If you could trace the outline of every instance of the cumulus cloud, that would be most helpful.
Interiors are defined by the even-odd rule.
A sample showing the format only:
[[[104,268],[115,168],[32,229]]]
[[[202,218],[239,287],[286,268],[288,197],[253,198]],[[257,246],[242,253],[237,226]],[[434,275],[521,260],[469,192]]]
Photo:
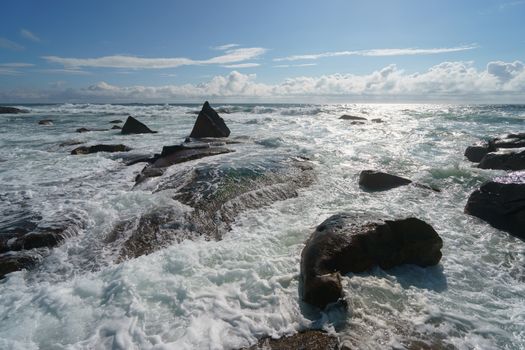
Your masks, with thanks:
[[[41,40],[39,37],[30,31],[26,29],[21,29],[20,34],[23,37],[32,41],[36,42],[40,42]]]
[[[476,44],[447,48],[432,48],[428,49],[412,48],[390,48],[366,50],[346,51],[327,52],[314,54],[295,55],[273,59],[275,61],[285,61],[308,60],[314,60],[329,57],[352,56],[395,56],[418,55],[428,55],[463,51],[478,48]]]
[[[508,63],[496,61],[488,63],[484,69],[477,69],[472,62],[443,62],[419,73],[408,73],[393,64],[367,74],[360,75],[352,74],[335,74],[316,76],[305,76],[290,78],[276,84],[266,84],[258,82],[256,74],[243,74],[235,70],[228,74],[216,76],[204,83],[157,86],[133,86],[121,87],[104,81],[82,89],[46,92],[42,91],[31,91],[25,95],[19,92],[0,92],[0,100],[26,100],[30,100],[32,96],[39,96],[43,100],[124,101],[181,101],[206,98],[246,99],[265,99],[269,101],[286,99],[290,101],[308,101],[315,97],[337,98],[343,100],[453,101],[468,102],[468,101],[493,102],[512,100],[518,102],[525,98],[525,65],[519,61]]]
[[[145,58],[133,56],[116,55],[93,58],[67,58],[55,56],[44,56],[43,58],[51,63],[56,63],[62,65],[67,68],[78,68],[82,67],[103,68],[145,69],[161,69],[192,65],[210,65],[214,64],[221,65],[238,63],[256,58],[262,55],[267,51],[265,48],[255,47],[251,48],[239,48],[226,50],[224,54],[203,60],[196,60],[182,57],[170,58]]]

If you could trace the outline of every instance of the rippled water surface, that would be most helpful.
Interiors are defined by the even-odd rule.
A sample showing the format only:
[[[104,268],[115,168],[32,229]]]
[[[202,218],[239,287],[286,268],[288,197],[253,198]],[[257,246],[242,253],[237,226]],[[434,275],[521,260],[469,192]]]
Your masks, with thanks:
[[[62,142],[123,143],[133,148],[132,154],[153,154],[166,145],[179,143],[190,133],[198,105],[25,105],[30,114],[0,115],[0,211],[3,224],[31,214],[51,223],[73,218],[83,223],[78,234],[53,250],[34,270],[13,273],[0,282],[0,349],[233,349],[254,344],[259,337],[288,335],[307,328],[322,328],[339,336],[340,340],[360,349],[417,347],[420,340],[439,348],[478,349],[525,349],[525,243],[462,213],[468,195],[484,181],[504,172],[478,169],[462,157],[465,148],[478,140],[512,132],[525,132],[525,107],[511,106],[386,105],[214,105],[230,109],[231,113],[222,115],[231,130],[236,152],[173,166],[189,170],[197,164],[218,165],[228,162],[241,167],[269,157],[298,156],[311,158],[318,178],[311,186],[299,190],[299,196],[258,209],[242,211],[222,241],[187,240],[141,257],[117,264],[113,250],[104,242],[116,223],[162,207],[182,213],[192,209],[174,200],[170,191],[155,191],[156,180],[133,189],[134,179],[144,164],[126,167],[118,154],[69,155],[73,146],[59,146]],[[411,266],[347,276],[344,280],[349,309],[334,308],[321,314],[300,302],[298,295],[300,253],[310,232],[328,216],[343,211],[377,214],[386,218],[416,216],[431,224],[444,240],[443,259],[438,266],[426,269]],[[362,169],[380,169],[443,189],[440,193],[409,186],[378,193],[363,192],[356,183]],[[125,119],[130,113],[159,134],[121,136],[117,130],[76,134],[78,127],[109,128],[111,119]],[[383,121],[355,125],[338,118],[344,113]],[[53,126],[37,125],[40,119],[53,119]]]

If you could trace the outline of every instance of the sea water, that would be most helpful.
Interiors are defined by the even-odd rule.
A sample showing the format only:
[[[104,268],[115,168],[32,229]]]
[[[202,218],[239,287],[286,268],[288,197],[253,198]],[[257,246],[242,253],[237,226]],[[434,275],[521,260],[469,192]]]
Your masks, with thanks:
[[[262,336],[280,337],[315,327],[337,335],[341,341],[358,349],[402,349],[416,339],[445,348],[470,349],[525,349],[525,243],[463,212],[468,195],[485,181],[504,172],[478,169],[462,155],[468,145],[500,134],[525,131],[525,106],[417,105],[346,104],[334,105],[216,105],[232,112],[222,115],[230,129],[236,152],[176,165],[189,171],[198,164],[256,164],[261,157],[282,156],[310,158],[318,178],[311,186],[299,190],[298,197],[242,212],[220,242],[201,239],[186,240],[141,257],[117,263],[115,247],[107,243],[107,237],[117,223],[157,209],[169,208],[182,215],[192,209],[176,201],[170,191],[155,191],[155,180],[134,188],[134,179],[145,163],[127,166],[118,154],[101,153],[83,156],[69,155],[74,146],[59,146],[65,142],[127,144],[137,156],[158,153],[164,145],[179,144],[190,132],[200,105],[122,105],[70,104],[18,106],[30,110],[28,114],[0,116],[0,210],[3,228],[32,215],[50,223],[80,222],[77,234],[55,248],[33,269],[9,274],[0,284],[0,349],[234,349],[252,345]],[[300,254],[308,235],[327,217],[341,211],[368,213],[386,218],[418,217],[432,225],[444,241],[440,265],[426,269],[404,265],[385,272],[378,268],[366,273],[345,275],[343,282],[348,308],[336,307],[321,312],[302,303],[298,294]],[[439,193],[411,186],[375,193],[365,192],[357,186],[359,172],[365,169],[382,170],[442,189]],[[131,114],[159,134],[121,135],[118,130],[76,133],[76,128],[110,128],[112,119],[124,119]],[[369,119],[359,126],[337,118],[345,113]],[[53,119],[52,126],[37,125],[40,119]],[[369,121],[380,117],[381,124]]]

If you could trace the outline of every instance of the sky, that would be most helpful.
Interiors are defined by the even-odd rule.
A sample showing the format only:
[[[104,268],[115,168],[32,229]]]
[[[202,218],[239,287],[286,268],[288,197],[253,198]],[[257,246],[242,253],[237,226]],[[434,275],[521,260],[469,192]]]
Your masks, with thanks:
[[[79,1],[3,0],[0,27],[0,103],[107,102],[192,102],[207,99],[235,102],[446,102],[525,103],[525,0],[285,0],[202,0],[182,1],[154,0],[101,0]]]

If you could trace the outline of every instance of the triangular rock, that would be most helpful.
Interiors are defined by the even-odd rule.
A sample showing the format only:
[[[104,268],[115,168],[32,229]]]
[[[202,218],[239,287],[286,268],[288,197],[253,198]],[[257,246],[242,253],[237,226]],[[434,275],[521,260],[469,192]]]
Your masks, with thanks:
[[[123,127],[121,133],[124,134],[132,134],[151,133],[156,133],[156,131],[153,131],[147,127],[147,126],[131,116],[128,116],[128,117]]]
[[[210,106],[207,100],[203,106],[197,118],[190,136],[192,138],[215,137],[228,137],[230,133],[229,129],[226,125],[224,121],[213,108],[210,107]]]

